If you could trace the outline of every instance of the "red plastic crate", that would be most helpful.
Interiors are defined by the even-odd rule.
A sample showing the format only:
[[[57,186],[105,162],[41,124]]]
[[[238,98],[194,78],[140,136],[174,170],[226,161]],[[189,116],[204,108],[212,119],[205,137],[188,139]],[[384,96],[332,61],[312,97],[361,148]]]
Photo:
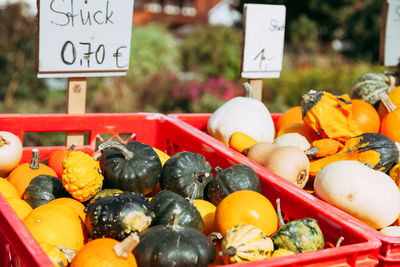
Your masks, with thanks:
[[[219,148],[219,149],[229,151],[229,153],[241,160],[239,161],[255,168],[257,166],[263,169],[260,174],[267,178],[276,181],[276,179],[280,179],[279,183],[284,183],[298,194],[310,199],[310,203],[316,203],[326,209],[348,221],[377,238],[382,242],[379,255],[379,266],[385,267],[394,266],[400,266],[400,237],[390,237],[382,234],[378,231],[368,226],[352,216],[308,193],[304,190],[300,190],[296,187],[288,183],[266,169],[248,159],[247,157],[236,151],[227,147],[207,134],[207,123],[211,114],[207,113],[201,113],[197,114],[169,114],[168,116],[185,123],[189,131],[195,132],[197,129],[197,135],[203,139],[203,142],[208,142]],[[274,124],[278,120],[281,115],[282,114],[276,113],[271,114]]]
[[[117,138],[124,143],[133,139],[153,146],[171,155],[180,151],[189,151],[202,154],[209,161],[213,168],[218,166],[225,168],[243,162],[238,154],[228,150],[213,138],[206,139],[199,131],[175,118],[153,113],[137,113],[133,114],[88,114],[78,115],[56,114],[28,114],[24,115],[10,114],[0,115],[0,131],[11,131],[24,140],[24,135],[30,132],[87,132],[87,144],[76,148],[93,154],[100,143]],[[252,166],[259,175],[262,187],[263,193],[274,205],[277,198],[281,198],[281,208],[285,216],[286,221],[309,217],[318,220],[326,241],[333,244],[342,236],[344,240],[339,248],[332,248],[328,246],[322,250],[260,261],[241,264],[237,266],[376,266],[378,262],[378,256],[381,243],[378,239],[332,213],[319,204],[314,204],[311,196],[292,189],[278,177],[266,172],[264,168],[257,166]],[[20,220],[2,196],[0,200],[0,266],[17,266],[18,261],[22,266],[37,267],[52,266],[50,261]],[[38,148],[43,161],[53,149],[66,147],[47,146]],[[32,147],[24,147],[23,162],[28,162],[31,156]]]

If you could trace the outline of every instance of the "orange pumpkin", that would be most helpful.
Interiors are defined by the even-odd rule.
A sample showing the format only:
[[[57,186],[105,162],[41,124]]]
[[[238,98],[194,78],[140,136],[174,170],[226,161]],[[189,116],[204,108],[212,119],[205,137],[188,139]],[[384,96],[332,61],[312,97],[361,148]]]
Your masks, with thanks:
[[[49,202],[51,204],[65,206],[70,208],[77,213],[82,220],[84,223],[85,221],[86,214],[85,211],[85,207],[82,203],[77,200],[73,198],[65,197],[60,197],[62,198],[57,198]]]
[[[50,204],[48,203],[32,210],[23,220],[23,222],[35,239],[36,241],[49,243],[59,247],[61,246],[76,251],[80,250],[83,247],[87,240],[87,235],[84,224],[77,213],[72,210],[71,208],[59,205]]]
[[[396,142],[400,142],[400,109],[395,106],[389,98],[387,94],[385,93],[380,96],[382,102],[385,106],[388,112],[383,118],[381,122],[381,124],[380,133],[391,139],[391,140]]]
[[[214,221],[216,230],[224,236],[229,229],[236,225],[245,224],[253,225],[260,229],[268,235],[270,235],[277,230],[278,222],[277,214],[271,202],[264,196],[258,192],[247,190],[241,190],[232,193],[224,198],[217,206]]]
[[[359,127],[364,133],[379,133],[380,125],[380,118],[378,113],[376,109],[370,104],[360,99],[353,99],[351,100],[352,104],[352,115],[353,119]]]
[[[58,178],[61,178],[63,170],[63,166],[62,163],[69,153],[71,151],[75,148],[75,144],[72,144],[69,149],[62,149],[54,150],[50,153],[48,158],[47,165],[53,169],[56,173]]]
[[[30,183],[32,179],[39,175],[48,175],[52,176],[57,177],[56,172],[45,164],[40,163],[39,153],[39,149],[32,149],[32,156],[31,163],[24,163],[19,165],[11,171],[8,177],[9,182],[13,184],[18,192],[20,197],[22,198],[24,192]]]
[[[99,238],[90,241],[78,252],[71,262],[70,267],[78,267],[97,266],[120,267],[136,267],[137,263],[135,258],[131,251],[132,251],[133,247],[130,251],[126,256],[118,256],[114,248],[122,243],[114,239],[110,238]]]
[[[299,123],[303,123],[301,106],[295,106],[285,111],[279,118],[276,122],[275,126],[276,132],[278,132],[285,127],[291,124]]]
[[[202,230],[203,233],[207,235],[211,234],[214,230],[214,219],[216,207],[210,202],[205,200],[199,199],[195,199],[193,204],[197,209],[201,215],[202,218],[204,223],[204,227]]]

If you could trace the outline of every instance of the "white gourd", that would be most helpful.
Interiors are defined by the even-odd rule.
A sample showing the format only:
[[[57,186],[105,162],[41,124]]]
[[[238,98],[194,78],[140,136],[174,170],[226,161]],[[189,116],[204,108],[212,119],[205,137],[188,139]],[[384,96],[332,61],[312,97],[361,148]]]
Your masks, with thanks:
[[[400,191],[395,183],[388,175],[383,172],[372,169],[365,165],[357,161],[337,161],[326,166],[319,172],[314,181],[314,188],[316,195],[322,199],[352,215],[375,229],[380,229],[389,226],[399,217],[400,211]]]
[[[390,226],[386,227],[380,230],[381,233],[388,236],[396,237],[400,237],[400,226]]]
[[[208,134],[225,144],[228,145],[230,136],[235,132],[241,132],[246,134],[258,141],[272,142],[275,135],[275,130],[273,121],[270,113],[267,107],[260,101],[250,97],[251,93],[251,86],[247,83],[245,84],[246,90],[246,97],[236,97],[226,102],[215,111],[212,114],[208,121],[207,128]]]
[[[302,135],[298,133],[286,133],[274,139],[273,144],[280,146],[295,146],[299,148],[303,151],[310,149],[310,144],[306,138]]]

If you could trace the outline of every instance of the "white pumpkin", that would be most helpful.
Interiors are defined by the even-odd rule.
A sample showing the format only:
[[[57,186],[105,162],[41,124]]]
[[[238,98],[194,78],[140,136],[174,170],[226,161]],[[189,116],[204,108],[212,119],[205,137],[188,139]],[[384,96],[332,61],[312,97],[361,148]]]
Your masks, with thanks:
[[[380,229],[389,226],[399,217],[400,211],[400,191],[394,181],[386,173],[372,169],[365,165],[357,161],[338,161],[325,166],[314,179],[314,188],[316,195],[322,199],[352,215],[375,229]]]
[[[208,134],[225,144],[228,145],[230,136],[235,132],[241,132],[246,134],[258,141],[272,142],[275,135],[275,130],[273,121],[270,113],[266,106],[260,101],[250,97],[250,89],[247,89],[246,97],[236,97],[226,102],[215,111],[212,114],[208,121],[207,128]]]
[[[286,133],[274,139],[273,144],[280,146],[295,146],[299,148],[303,151],[310,149],[310,144],[306,138],[302,135],[298,133]]]
[[[386,227],[380,230],[381,233],[388,236],[395,237],[400,237],[400,226],[390,226]]]
[[[17,136],[10,132],[6,131],[0,131],[0,177],[5,178],[11,170],[15,168],[19,164],[22,157],[23,151],[23,146],[20,140]]]

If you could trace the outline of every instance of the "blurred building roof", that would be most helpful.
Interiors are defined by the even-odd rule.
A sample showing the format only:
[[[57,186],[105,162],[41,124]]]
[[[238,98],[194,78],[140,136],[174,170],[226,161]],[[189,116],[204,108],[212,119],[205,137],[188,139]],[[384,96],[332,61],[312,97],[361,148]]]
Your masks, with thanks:
[[[224,16],[229,15],[226,9],[230,9],[230,4],[231,0],[135,0],[133,23],[138,25],[142,25],[151,22],[160,22],[167,23],[171,26],[180,26],[188,24],[203,23],[212,23],[212,21],[217,21],[222,24],[226,23],[231,24],[230,20],[234,19],[238,16],[233,16],[233,18],[223,18]],[[210,16],[214,16],[211,22],[210,20]]]

